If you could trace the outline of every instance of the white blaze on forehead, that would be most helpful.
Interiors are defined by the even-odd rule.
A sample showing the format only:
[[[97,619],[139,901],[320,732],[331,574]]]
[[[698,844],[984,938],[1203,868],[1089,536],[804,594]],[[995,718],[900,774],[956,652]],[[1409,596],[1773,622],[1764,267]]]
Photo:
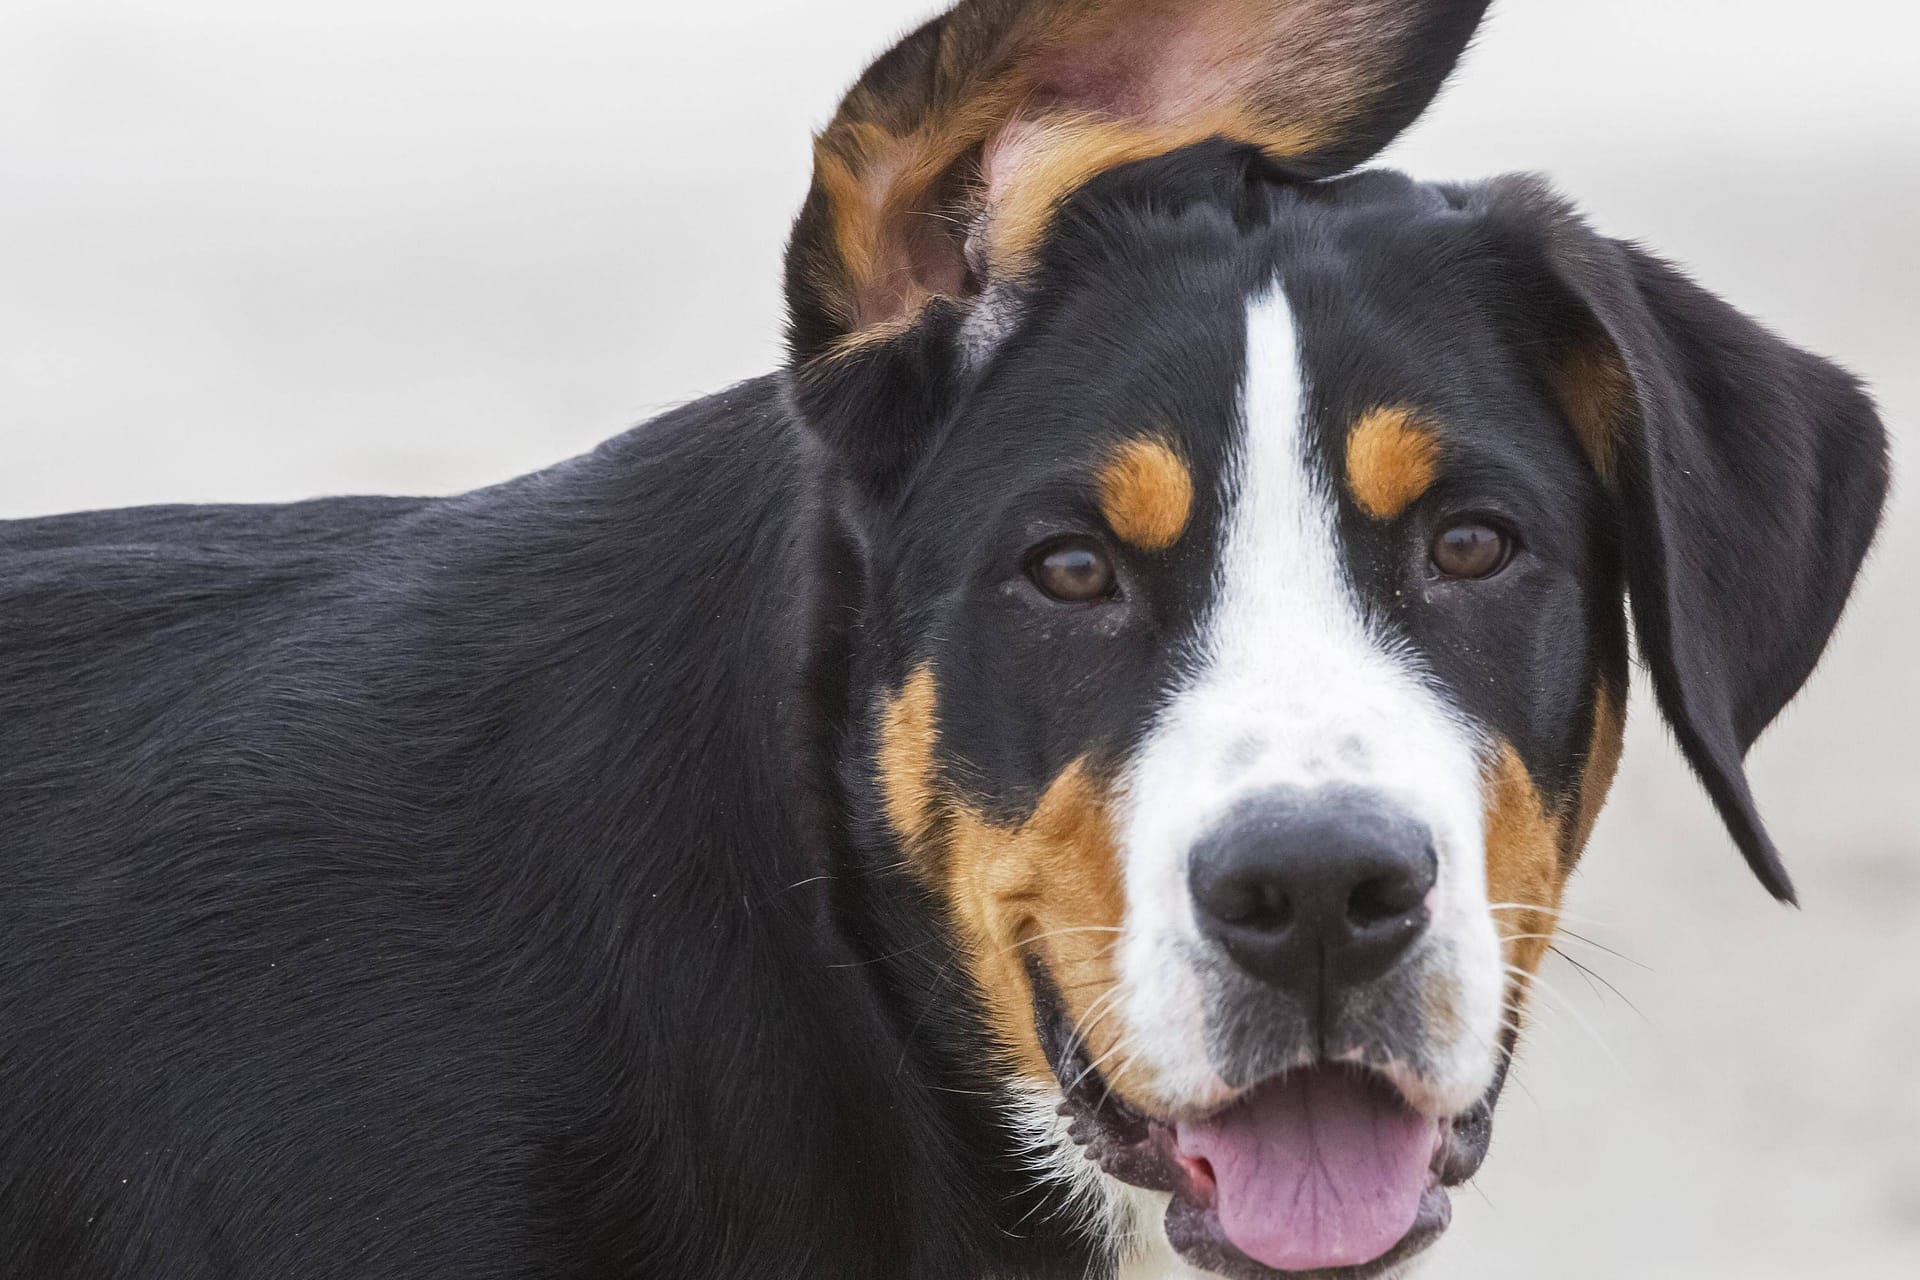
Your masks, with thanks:
[[[1433,1050],[1441,1103],[1462,1110],[1488,1082],[1503,979],[1493,927],[1487,910],[1477,740],[1436,692],[1415,659],[1369,622],[1345,570],[1331,479],[1312,458],[1307,433],[1307,394],[1292,314],[1278,285],[1250,303],[1237,458],[1225,476],[1226,519],[1210,605],[1185,670],[1128,771],[1123,836],[1128,914],[1120,958],[1132,1043],[1171,1104],[1204,1107],[1219,1099],[1221,1084],[1208,1060],[1201,1023],[1203,978],[1195,963],[1212,953],[1195,922],[1187,887],[1188,853],[1198,840],[1240,804],[1276,787],[1365,789],[1428,825],[1440,865],[1424,962],[1452,990],[1440,995],[1458,1028]]]

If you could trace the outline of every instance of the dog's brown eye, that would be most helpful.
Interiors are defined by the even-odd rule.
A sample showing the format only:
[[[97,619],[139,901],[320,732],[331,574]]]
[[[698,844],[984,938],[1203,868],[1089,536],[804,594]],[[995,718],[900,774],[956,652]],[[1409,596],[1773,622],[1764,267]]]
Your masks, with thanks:
[[[1115,576],[1113,565],[1103,549],[1091,540],[1076,538],[1055,543],[1040,553],[1030,564],[1029,573],[1036,585],[1054,599],[1069,603],[1086,603],[1106,598],[1114,592]]]
[[[1431,554],[1434,565],[1445,576],[1462,579],[1483,579],[1494,575],[1504,568],[1511,555],[1512,543],[1508,535],[1493,526],[1477,521],[1464,521],[1445,528],[1435,540]]]

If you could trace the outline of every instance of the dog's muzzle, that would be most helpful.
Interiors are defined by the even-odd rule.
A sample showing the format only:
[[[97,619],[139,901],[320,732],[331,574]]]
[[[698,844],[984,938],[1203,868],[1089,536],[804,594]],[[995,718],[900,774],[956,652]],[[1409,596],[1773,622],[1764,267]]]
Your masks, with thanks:
[[[1171,1195],[1166,1234],[1185,1259],[1219,1275],[1270,1280],[1277,1275],[1361,1277],[1385,1274],[1439,1237],[1451,1219],[1446,1187],[1472,1176],[1484,1154],[1494,1089],[1476,1104],[1445,1102],[1424,1082],[1432,1077],[1433,970],[1444,967],[1445,945],[1429,937],[1440,867],[1430,830],[1385,797],[1359,790],[1276,789],[1240,803],[1193,845],[1187,864],[1187,887],[1199,939],[1187,961],[1198,976],[1206,1053],[1221,1087],[1212,1105],[1154,1115],[1111,1093],[1065,1020],[1043,967],[1033,962],[1042,1040],[1064,1088],[1072,1135],[1109,1175]]]

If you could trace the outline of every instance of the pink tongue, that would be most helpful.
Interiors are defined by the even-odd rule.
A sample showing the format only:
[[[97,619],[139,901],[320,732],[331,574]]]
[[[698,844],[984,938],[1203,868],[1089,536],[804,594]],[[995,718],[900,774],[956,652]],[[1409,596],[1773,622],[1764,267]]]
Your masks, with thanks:
[[[1429,1177],[1429,1165],[1439,1138],[1438,1127],[1359,1075],[1319,1067],[1267,1084],[1227,1111],[1202,1123],[1177,1125],[1175,1142],[1180,1156],[1207,1161],[1216,1184],[1215,1209],[1231,1244],[1251,1258],[1277,1270],[1307,1270],[1364,1264],[1382,1257],[1412,1229]]]

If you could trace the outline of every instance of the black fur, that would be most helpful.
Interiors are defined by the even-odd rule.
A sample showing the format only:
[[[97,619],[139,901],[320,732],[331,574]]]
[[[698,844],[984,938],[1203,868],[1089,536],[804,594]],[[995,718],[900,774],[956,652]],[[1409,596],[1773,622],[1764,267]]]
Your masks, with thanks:
[[[1010,1168],[994,1114],[964,1102],[973,1068],[943,1051],[963,1003],[895,997],[878,948],[939,942],[921,912],[848,869],[824,747],[838,729],[846,602],[834,539],[812,496],[807,447],[767,379],[705,401],[551,471],[462,498],[119,512],[14,523],[0,533],[0,826],[6,831],[0,938],[0,1274],[12,1277],[969,1276],[990,1256],[1037,1274],[1081,1275],[1086,1265]]]
[[[1073,201],[1027,297],[1016,339],[967,367],[937,328],[887,350],[945,388],[922,400],[844,386],[871,399],[863,418],[804,428],[791,405],[821,373],[756,381],[656,421],[556,469],[464,497],[107,513],[14,523],[0,537],[0,1274],[48,1280],[151,1277],[1077,1277],[1100,1270],[1053,1193],[1037,1191],[1007,1128],[994,1056],[940,911],[905,872],[873,787],[872,707],[928,654],[949,681],[942,728],[984,806],[1016,815],[1073,754],[1123,757],[1206,590],[1248,296],[1282,275],[1333,423],[1357,404],[1413,395],[1476,427],[1451,447],[1446,484],[1390,528],[1342,525],[1355,578],[1473,716],[1514,740],[1545,793],[1563,791],[1582,763],[1594,678],[1623,678],[1621,567],[1633,583],[1659,692],[1724,807],[1742,749],[1817,658],[1873,521],[1885,473],[1879,433],[1849,379],[1780,346],[1664,269],[1605,249],[1618,271],[1574,282],[1640,378],[1645,443],[1618,499],[1586,468],[1512,323],[1531,260],[1515,207],[1378,175],[1303,187],[1236,148],[1210,144],[1108,176]],[[1175,552],[1128,564],[1140,616],[1126,634],[1076,630],[1017,594],[1021,551],[1046,521],[1085,521],[1084,464],[1145,409],[1176,425],[1199,480],[1198,533]],[[1530,530],[1530,563],[1490,596],[1395,597],[1433,520],[1462,503],[1501,504]],[[920,447],[853,458],[865,431],[905,432]],[[1761,434],[1764,452],[1728,447],[1735,429]]]
[[[1530,319],[1552,333],[1587,327],[1618,356],[1631,376],[1633,401],[1621,440],[1620,523],[1638,636],[1662,711],[1755,874],[1779,899],[1793,900],[1792,882],[1758,815],[1741,758],[1809,677],[1826,646],[1877,529],[1890,481],[1887,439],[1872,401],[1856,379],[1832,363],[1794,348],[1643,249],[1593,233],[1535,180],[1510,178],[1457,196],[1484,215],[1514,255],[1547,277],[1530,297]]]

